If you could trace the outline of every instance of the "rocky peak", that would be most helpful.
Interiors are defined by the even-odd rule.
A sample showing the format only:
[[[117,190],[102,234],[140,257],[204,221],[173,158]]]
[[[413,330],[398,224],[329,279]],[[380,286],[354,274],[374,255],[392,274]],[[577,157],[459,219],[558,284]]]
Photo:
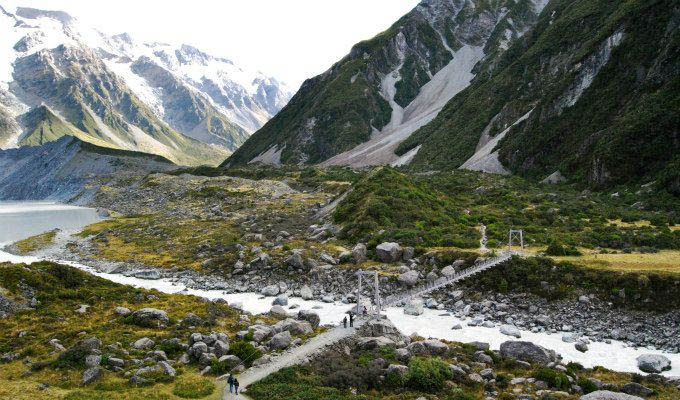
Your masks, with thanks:
[[[58,21],[65,25],[69,25],[75,22],[75,18],[65,12],[61,11],[54,11],[44,10],[32,8],[22,7],[18,7],[16,11],[16,15],[23,18],[27,19],[31,19],[48,18]]]

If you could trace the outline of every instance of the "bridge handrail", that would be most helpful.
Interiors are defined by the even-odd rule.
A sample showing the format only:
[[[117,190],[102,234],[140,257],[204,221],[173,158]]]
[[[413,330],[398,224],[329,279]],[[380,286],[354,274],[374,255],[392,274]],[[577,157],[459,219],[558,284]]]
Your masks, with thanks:
[[[504,252],[499,256],[482,262],[464,270],[456,272],[452,275],[448,277],[443,277],[425,284],[419,287],[411,289],[399,294],[387,296],[380,302],[383,307],[390,306],[427,293],[456,282],[467,277],[507,261],[515,255],[520,255],[522,254],[514,251]]]

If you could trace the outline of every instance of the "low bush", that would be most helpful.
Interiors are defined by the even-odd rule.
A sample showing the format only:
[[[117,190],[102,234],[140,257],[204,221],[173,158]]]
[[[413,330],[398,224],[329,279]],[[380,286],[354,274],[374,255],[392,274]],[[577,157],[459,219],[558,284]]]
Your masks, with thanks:
[[[568,390],[570,386],[570,382],[568,376],[564,373],[547,368],[541,368],[533,374],[533,377],[537,379],[545,382],[552,388],[560,390]]]
[[[251,366],[252,362],[256,360],[262,356],[262,352],[258,349],[248,342],[244,341],[237,341],[232,343],[230,347],[229,354],[234,355],[240,358],[247,367]]]
[[[414,357],[409,363],[409,368],[406,380],[407,384],[410,388],[427,392],[435,392],[441,390],[444,386],[444,382],[452,378],[452,373],[447,364],[439,358],[428,358]]]

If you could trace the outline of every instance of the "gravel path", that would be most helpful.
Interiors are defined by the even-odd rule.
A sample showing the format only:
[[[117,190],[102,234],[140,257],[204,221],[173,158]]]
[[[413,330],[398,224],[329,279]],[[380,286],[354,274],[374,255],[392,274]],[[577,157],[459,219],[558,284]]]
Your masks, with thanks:
[[[301,346],[290,349],[273,358],[269,363],[256,367],[251,367],[243,373],[237,376],[240,384],[240,389],[244,390],[250,385],[284,368],[299,364],[308,357],[315,354],[345,338],[352,336],[356,333],[356,328],[350,328],[336,327],[320,335],[314,337]],[[223,400],[232,399],[249,399],[249,397],[239,394],[238,397],[228,392],[228,384],[223,395]],[[363,321],[355,320],[355,327],[359,327]]]

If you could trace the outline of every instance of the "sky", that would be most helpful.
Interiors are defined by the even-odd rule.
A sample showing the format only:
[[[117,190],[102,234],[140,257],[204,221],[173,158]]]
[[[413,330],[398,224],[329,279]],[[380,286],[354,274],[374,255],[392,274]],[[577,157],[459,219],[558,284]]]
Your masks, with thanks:
[[[21,6],[64,11],[107,34],[129,33],[138,40],[189,44],[215,56],[226,57],[245,68],[258,70],[285,82],[294,90],[305,80],[323,72],[348,53],[353,44],[372,37],[388,28],[402,16],[416,6],[419,0],[184,0],[116,0],[110,1],[86,0],[0,0],[0,4],[9,8]]]

